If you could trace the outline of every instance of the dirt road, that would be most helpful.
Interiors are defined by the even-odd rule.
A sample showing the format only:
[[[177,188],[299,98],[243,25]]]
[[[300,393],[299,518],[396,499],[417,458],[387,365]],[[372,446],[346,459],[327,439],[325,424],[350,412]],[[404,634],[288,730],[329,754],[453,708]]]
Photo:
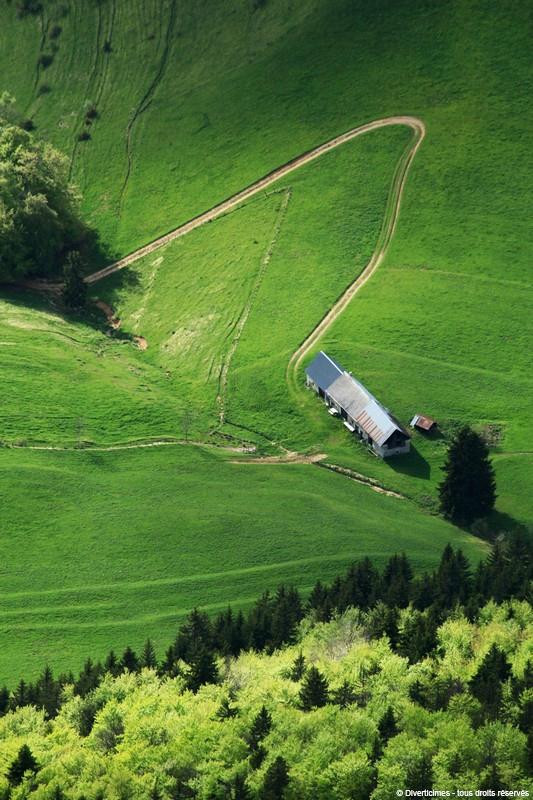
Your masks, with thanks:
[[[425,134],[425,125],[420,119],[410,116],[394,116],[374,121],[354,128],[312,149],[288,162],[229,198],[152,242],[108,266],[86,277],[86,282],[92,284],[152,253],[159,248],[226,213],[247,199],[264,190],[276,181],[326,153],[359,136],[374,130],[393,125],[403,125],[412,128],[416,135],[415,142],[409,152],[408,157],[404,159],[403,180],[400,176],[396,210],[393,214],[392,229],[385,245],[385,249],[393,232],[399,209],[399,203],[406,174],[410,164]],[[378,266],[382,256],[374,267]],[[378,252],[374,254],[377,259]]]

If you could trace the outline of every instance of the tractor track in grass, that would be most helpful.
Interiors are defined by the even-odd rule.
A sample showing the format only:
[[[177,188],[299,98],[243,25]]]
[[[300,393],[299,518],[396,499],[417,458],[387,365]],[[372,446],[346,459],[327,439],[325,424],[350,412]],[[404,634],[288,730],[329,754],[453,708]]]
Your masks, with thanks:
[[[351,129],[289,161],[239,192],[153,241],[108,266],[89,275],[85,279],[87,283],[92,284],[134,263],[138,260],[201,226],[218,218],[254,195],[264,190],[275,182],[308,163],[363,134],[386,127],[397,125],[409,126],[415,134],[415,139],[399,163],[393,181],[378,245],[370,262],[339,299],[331,311],[336,309],[343,298],[358,281],[366,282],[382,261],[386,248],[392,237],[398,217],[401,197],[408,170],[416,152],[425,135],[425,125],[418,117],[398,115],[376,120]],[[319,326],[321,331],[328,314],[309,335],[314,336]],[[300,346],[293,359],[309,341],[308,337]]]

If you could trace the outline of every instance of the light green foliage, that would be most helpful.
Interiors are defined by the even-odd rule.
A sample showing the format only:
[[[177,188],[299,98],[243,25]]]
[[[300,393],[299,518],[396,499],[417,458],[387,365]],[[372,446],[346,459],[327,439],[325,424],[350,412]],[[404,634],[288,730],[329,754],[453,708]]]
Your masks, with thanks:
[[[400,788],[406,789],[422,758],[426,759],[436,787],[442,790],[478,789],[488,773],[487,757],[490,753],[504,785],[531,791],[533,787],[524,770],[525,735],[512,725],[519,699],[509,705],[508,718],[475,728],[460,706],[452,703],[446,711],[432,712],[412,701],[408,688],[430,667],[437,679],[446,678],[450,652],[460,646],[461,626],[469,624],[461,617],[440,631],[442,650],[436,658],[412,665],[391,652],[387,640],[367,641],[357,612],[351,611],[335,621],[309,629],[298,644],[270,656],[247,653],[220,666],[225,683],[203,687],[194,695],[186,689],[182,678],[160,680],[152,670],[105,679],[89,698],[70,697],[54,721],[44,725],[42,713],[25,707],[0,719],[0,774],[4,774],[23,744],[28,744],[41,768],[34,798],[44,800],[51,785],[60,784],[68,799],[100,793],[111,799],[145,800],[155,781],[164,798],[175,789],[177,776],[197,792],[198,800],[219,796],[221,786],[232,781],[237,773],[245,776],[253,798],[257,798],[267,771],[279,755],[287,762],[289,773],[287,800],[352,800],[366,797],[374,785],[373,800],[387,800]],[[499,608],[492,604],[483,611],[483,621],[475,627],[471,656],[462,663],[456,677],[466,681],[492,643],[506,638],[510,662],[516,662],[517,636],[532,646],[532,631],[527,626],[531,611],[527,604],[514,601]],[[334,688],[347,678],[357,691],[364,689],[370,699],[366,705],[353,704],[344,709],[330,705],[306,713],[299,708],[298,685],[288,677],[290,666],[301,649],[308,663],[317,666]],[[262,741],[267,754],[259,770],[250,769],[247,735],[263,703],[272,717],[272,728]],[[388,741],[375,771],[371,758],[380,718],[391,705],[400,731]],[[79,736],[81,711],[88,702],[98,707],[95,724],[88,736]],[[221,720],[217,711],[230,691],[239,714]],[[515,664],[514,677],[523,676]]]
[[[174,635],[177,622],[196,604],[213,613],[228,606],[243,607],[256,600],[266,588],[275,589],[281,581],[309,591],[318,577],[329,582],[355,559],[370,553],[382,567],[391,549],[408,551],[417,570],[434,568],[448,540],[463,548],[474,563],[487,551],[483,543],[437,518],[413,514],[407,502],[379,495],[330,472],[308,465],[244,465],[231,463],[213,448],[170,446],[132,450],[56,452],[0,449],[0,479],[5,492],[17,500],[3,507],[4,569],[1,604],[0,667],[5,680],[31,679],[47,662],[56,669],[79,669],[87,656],[104,659],[111,648],[120,653],[129,643],[139,655],[149,634],[161,659]],[[390,538],[383,542],[384,530]]]
[[[29,133],[2,117],[2,108],[0,104],[0,280],[7,282],[19,279],[29,274],[43,276],[58,273],[58,261],[62,252],[80,241],[83,234],[83,227],[78,219],[78,197],[73,187],[68,184],[66,158],[50,145],[35,141]]]

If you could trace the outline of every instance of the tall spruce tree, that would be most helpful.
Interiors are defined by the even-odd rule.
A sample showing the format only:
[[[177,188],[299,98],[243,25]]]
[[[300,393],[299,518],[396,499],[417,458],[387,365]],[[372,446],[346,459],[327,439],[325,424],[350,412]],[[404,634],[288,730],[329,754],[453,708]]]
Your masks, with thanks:
[[[21,783],[26,772],[37,772],[38,766],[36,761],[28,745],[24,744],[20,749],[16,757],[9,767],[7,774],[7,778],[11,786],[17,786]]]
[[[261,796],[262,800],[282,800],[285,796],[285,790],[289,782],[289,774],[287,762],[279,755],[266,771]]]
[[[201,645],[191,659],[190,664],[191,669],[187,679],[187,686],[192,692],[196,693],[202,685],[210,683],[217,683],[219,678],[218,669],[213,652]]]
[[[71,251],[67,256],[63,270],[64,281],[63,294],[63,300],[67,309],[79,309],[84,308],[87,303],[87,285],[83,278],[83,266],[80,254],[76,251]]]
[[[327,704],[328,700],[328,681],[316,667],[312,666],[309,669],[303,681],[300,691],[300,700],[301,706],[304,711],[309,711],[314,708],[321,707]]]
[[[444,467],[445,477],[439,488],[440,507],[442,514],[453,522],[460,525],[470,525],[474,520],[486,517],[493,509],[496,497],[494,471],[489,458],[488,448],[480,436],[466,425],[459,432],[449,448],[447,460]]]
[[[479,668],[470,681],[470,689],[472,693],[480,702],[487,716],[494,719],[497,715],[502,701],[502,684],[509,678],[511,671],[506,655],[494,643],[481,663]]]

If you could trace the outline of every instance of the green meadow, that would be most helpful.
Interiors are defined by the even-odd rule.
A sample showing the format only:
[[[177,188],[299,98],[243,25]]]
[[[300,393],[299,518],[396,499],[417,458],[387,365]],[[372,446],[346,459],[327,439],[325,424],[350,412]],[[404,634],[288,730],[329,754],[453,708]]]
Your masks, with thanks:
[[[122,321],[119,334],[107,335],[102,318],[65,319],[55,305],[21,290],[3,290],[0,303],[1,443],[19,446],[0,449],[2,518],[1,636],[5,679],[33,673],[44,663],[75,668],[86,657],[152,636],[160,647],[171,637],[180,616],[197,603],[213,609],[246,602],[283,580],[305,587],[332,576],[352,559],[366,553],[380,560],[403,548],[418,567],[431,567],[446,540],[463,546],[474,561],[484,544],[432,516],[448,435],[463,421],[490,433],[499,494],[493,525],[500,530],[533,519],[530,497],[533,468],[530,349],[531,317],[528,133],[531,129],[529,53],[531,11],[526,4],[466,0],[401,2],[200,0],[186,7],[157,0],[45,1],[42,15],[17,18],[15,3],[0,6],[0,90],[9,90],[41,135],[69,156],[72,177],[83,192],[83,211],[112,255],[124,255],[216,204],[290,159],[354,126],[397,113],[421,117],[428,131],[409,173],[397,228],[385,261],[318,345],[352,371],[405,425],[416,411],[432,415],[441,422],[442,438],[414,437],[412,455],[385,463],[371,456],[304,389],[300,371],[297,395],[289,394],[286,372],[289,357],[369,260],[378,238],[394,169],[411,141],[409,130],[396,126],[367,134],[307,165],[231,212],[92,287],[93,295],[110,303]],[[397,501],[313,465],[232,465],[224,451],[180,446],[105,452],[90,447],[168,438],[238,446],[252,443],[261,453],[318,452],[407,496]],[[60,452],[23,449],[26,445],[77,448]],[[133,335],[145,337],[147,350],[137,348]],[[90,107],[98,112],[89,127],[84,120]],[[44,53],[54,55],[46,69],[39,60]]]
[[[0,602],[0,674],[10,683],[22,674],[32,675],[46,662],[58,668],[79,668],[86,656],[104,657],[111,648],[122,650],[128,643],[139,649],[148,635],[152,636],[161,654],[175,634],[177,623],[194,604],[215,612],[228,606],[246,607],[266,589],[275,590],[282,580],[309,591],[318,577],[330,581],[358,557],[368,553],[381,566],[391,550],[408,552],[415,569],[432,568],[446,543],[452,540],[475,563],[486,551],[486,544],[434,517],[415,515],[407,501],[383,496],[320,467],[305,465],[252,465],[231,463],[214,448],[171,446],[123,451],[38,452],[21,449],[0,451],[0,471],[3,490],[12,500],[3,509],[2,592]]]

